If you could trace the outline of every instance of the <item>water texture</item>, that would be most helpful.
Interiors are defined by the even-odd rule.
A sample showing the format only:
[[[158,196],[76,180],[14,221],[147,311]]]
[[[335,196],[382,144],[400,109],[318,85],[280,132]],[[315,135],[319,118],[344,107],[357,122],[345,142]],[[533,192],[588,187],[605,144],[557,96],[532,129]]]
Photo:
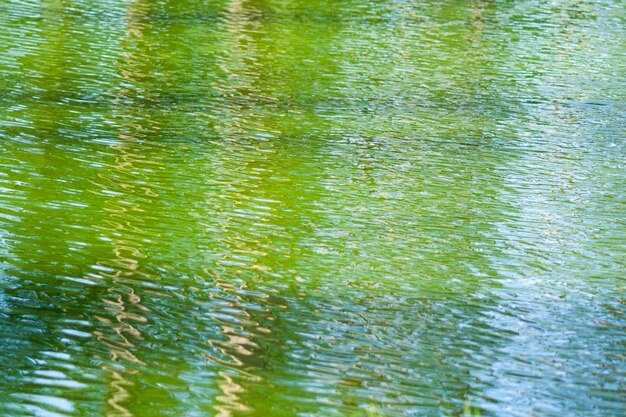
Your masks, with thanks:
[[[626,3],[622,0],[229,0],[3,0],[0,4],[0,417],[388,416],[626,416]]]

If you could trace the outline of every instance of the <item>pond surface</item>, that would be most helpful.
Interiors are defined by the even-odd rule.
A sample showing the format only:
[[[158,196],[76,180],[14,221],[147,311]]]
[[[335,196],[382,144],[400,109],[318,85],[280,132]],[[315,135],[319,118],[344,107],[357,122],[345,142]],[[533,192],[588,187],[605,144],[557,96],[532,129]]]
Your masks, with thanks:
[[[621,0],[472,0],[440,1],[368,0],[15,0],[0,3],[0,415],[9,417],[382,416],[623,416],[626,412],[626,171],[626,3]]]

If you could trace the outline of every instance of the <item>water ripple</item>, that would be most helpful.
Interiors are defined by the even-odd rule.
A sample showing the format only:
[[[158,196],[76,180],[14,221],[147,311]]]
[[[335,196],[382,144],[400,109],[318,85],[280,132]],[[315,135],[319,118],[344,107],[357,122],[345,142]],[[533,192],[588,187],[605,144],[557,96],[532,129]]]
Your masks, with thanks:
[[[624,131],[626,116],[623,1],[422,2],[404,1],[143,0],[47,1],[16,0],[0,5],[0,403],[0,414],[14,416],[355,416],[368,415],[615,416],[623,414],[626,317],[624,313]]]

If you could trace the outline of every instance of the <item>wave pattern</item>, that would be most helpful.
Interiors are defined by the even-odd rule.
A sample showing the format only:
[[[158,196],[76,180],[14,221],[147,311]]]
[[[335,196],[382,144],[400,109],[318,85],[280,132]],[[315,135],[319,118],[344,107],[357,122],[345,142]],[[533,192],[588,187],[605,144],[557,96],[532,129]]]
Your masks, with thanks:
[[[625,2],[555,0],[433,2],[399,1],[255,0],[15,0],[0,6],[0,414],[10,416],[104,416],[109,417],[192,416],[459,416],[618,416],[624,412],[626,366],[624,298],[625,174],[626,79]]]

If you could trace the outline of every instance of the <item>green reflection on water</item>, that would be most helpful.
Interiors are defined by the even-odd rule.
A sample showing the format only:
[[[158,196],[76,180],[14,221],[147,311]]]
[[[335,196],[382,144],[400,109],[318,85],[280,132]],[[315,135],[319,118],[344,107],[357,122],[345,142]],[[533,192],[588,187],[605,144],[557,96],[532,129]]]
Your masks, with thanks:
[[[462,415],[469,405],[484,415],[605,416],[623,412],[624,379],[623,298],[624,243],[624,11],[623,2],[465,1],[424,3],[405,1],[55,1],[0,4],[0,360],[0,413],[13,416],[239,416]]]

